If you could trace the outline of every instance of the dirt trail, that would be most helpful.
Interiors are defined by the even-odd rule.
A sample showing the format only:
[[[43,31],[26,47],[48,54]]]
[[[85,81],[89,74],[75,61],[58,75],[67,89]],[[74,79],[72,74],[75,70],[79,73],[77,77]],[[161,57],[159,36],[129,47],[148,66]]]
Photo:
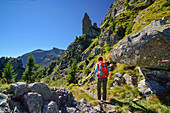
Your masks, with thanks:
[[[112,103],[105,101],[107,102],[101,103],[98,104],[107,112],[112,111],[114,111],[115,105]],[[80,90],[82,90],[90,96],[95,98],[96,99],[97,99],[97,95],[93,93],[90,92],[90,90],[83,89],[80,85],[78,88]],[[93,85],[88,86],[91,88],[89,89],[94,88]]]
[[[78,89],[82,90],[92,97],[95,97],[93,98],[97,99],[97,95],[93,93],[90,92],[90,90],[83,89],[83,88],[79,86]],[[91,86],[88,87],[94,88],[92,84]],[[93,90],[93,92],[94,92],[94,91]]]

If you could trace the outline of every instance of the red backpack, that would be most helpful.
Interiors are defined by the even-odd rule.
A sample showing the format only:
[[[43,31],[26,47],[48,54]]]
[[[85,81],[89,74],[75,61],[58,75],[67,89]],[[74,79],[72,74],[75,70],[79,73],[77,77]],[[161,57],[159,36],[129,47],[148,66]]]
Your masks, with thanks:
[[[96,64],[98,65],[98,72],[97,77],[100,78],[107,78],[109,75],[107,63],[103,62],[101,63]]]

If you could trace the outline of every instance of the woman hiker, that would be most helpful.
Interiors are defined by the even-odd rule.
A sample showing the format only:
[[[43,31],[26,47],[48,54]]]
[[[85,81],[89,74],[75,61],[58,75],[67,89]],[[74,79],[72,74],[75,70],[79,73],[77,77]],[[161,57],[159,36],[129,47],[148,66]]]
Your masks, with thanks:
[[[98,99],[102,101],[104,102],[106,101],[107,90],[106,86],[107,88],[107,77],[109,76],[109,72],[108,68],[107,63],[103,61],[103,57],[99,57],[98,59],[98,63],[96,65],[95,71],[92,73],[97,73],[97,78],[98,76],[97,83],[97,95]],[[103,96],[102,100],[101,99],[101,85],[103,82]]]

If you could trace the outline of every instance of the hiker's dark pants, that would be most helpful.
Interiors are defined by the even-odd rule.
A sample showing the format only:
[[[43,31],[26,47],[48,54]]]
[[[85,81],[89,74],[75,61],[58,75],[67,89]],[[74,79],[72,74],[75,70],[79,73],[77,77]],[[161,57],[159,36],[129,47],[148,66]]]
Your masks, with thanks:
[[[101,85],[103,82],[103,100],[106,100],[107,90],[106,88],[107,84],[107,78],[98,78],[97,85],[97,95],[99,100],[101,100]]]

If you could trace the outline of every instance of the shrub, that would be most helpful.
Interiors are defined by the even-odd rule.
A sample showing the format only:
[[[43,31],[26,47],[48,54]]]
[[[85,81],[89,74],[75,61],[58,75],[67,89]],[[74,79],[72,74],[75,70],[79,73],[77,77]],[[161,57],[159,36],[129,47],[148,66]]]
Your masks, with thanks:
[[[101,32],[102,35],[104,32],[102,27]]]
[[[165,7],[170,6],[170,2],[168,1],[164,2],[160,5],[160,9],[161,8]]]
[[[128,25],[128,28],[127,26],[125,34],[127,35],[132,32],[132,28],[134,24],[132,20]]]
[[[125,32],[125,28],[121,25],[118,29],[117,34],[120,36],[124,36],[125,34],[124,30]]]
[[[71,66],[71,68],[68,73],[68,75],[66,79],[68,84],[74,83],[77,82],[76,79],[76,77],[75,77],[77,69],[77,65],[76,60],[73,60],[73,62]]]
[[[87,75],[91,72],[89,68],[85,68],[84,71],[85,74]]]
[[[110,87],[113,85],[114,80],[108,80],[107,84],[109,88]]]
[[[113,32],[115,30],[116,22],[113,21],[111,25],[111,32]]]
[[[132,0],[130,3],[132,4],[138,1],[136,0]]]

